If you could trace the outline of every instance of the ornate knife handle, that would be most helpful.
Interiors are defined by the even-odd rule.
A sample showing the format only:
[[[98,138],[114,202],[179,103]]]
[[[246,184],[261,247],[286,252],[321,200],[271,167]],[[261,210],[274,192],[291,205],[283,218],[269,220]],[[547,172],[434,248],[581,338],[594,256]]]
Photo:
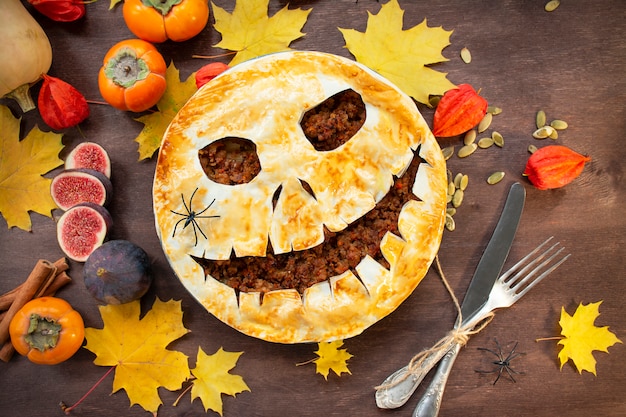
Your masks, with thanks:
[[[455,343],[447,353],[443,357],[431,382],[426,391],[418,403],[412,415],[414,417],[435,417],[438,415],[447,380],[453,365],[461,347],[460,343]]]
[[[398,408],[406,403],[424,378],[429,372],[441,359],[456,342],[450,340],[450,343],[435,351],[426,356],[418,369],[410,372],[408,365],[398,370],[385,379],[376,392],[376,403],[379,408],[388,409]]]

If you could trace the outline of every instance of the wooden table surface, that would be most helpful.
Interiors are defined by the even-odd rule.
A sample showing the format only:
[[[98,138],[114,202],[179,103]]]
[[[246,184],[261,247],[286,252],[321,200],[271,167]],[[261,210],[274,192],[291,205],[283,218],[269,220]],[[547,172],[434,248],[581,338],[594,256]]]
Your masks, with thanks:
[[[406,29],[423,21],[454,31],[444,54],[450,61],[433,66],[456,84],[470,83],[503,112],[494,119],[493,128],[505,135],[505,148],[482,150],[467,159],[451,158],[448,163],[450,171],[467,173],[471,179],[464,202],[456,215],[456,231],[444,233],[439,255],[443,269],[456,295],[462,299],[474,269],[493,230],[510,184],[520,180],[527,190],[527,203],[506,267],[552,234],[573,254],[568,261],[512,308],[498,312],[490,325],[470,340],[459,356],[449,380],[440,416],[626,416],[626,349],[621,343],[609,348],[609,353],[595,352],[598,374],[578,373],[570,361],[559,370],[557,341],[535,342],[536,338],[558,336],[561,307],[572,314],[579,303],[602,302],[596,325],[607,326],[626,342],[626,322],[623,309],[626,291],[624,234],[626,230],[624,173],[626,117],[626,9],[622,0],[596,2],[564,0],[556,11],[547,13],[542,0],[461,2],[438,0],[423,2],[401,1]],[[348,362],[351,374],[330,374],[326,382],[313,365],[295,366],[315,357],[316,344],[277,345],[242,335],[208,314],[181,285],[166,262],[154,229],[150,189],[157,157],[139,162],[135,138],[143,126],[130,114],[92,103],[90,116],[79,128],[64,132],[62,157],[84,139],[102,144],[111,154],[115,195],[109,207],[115,221],[111,238],[131,240],[146,249],[153,261],[154,285],[143,300],[146,307],[156,298],[182,300],[185,325],[192,332],[171,345],[194,359],[199,345],[209,354],[219,349],[244,352],[233,372],[242,376],[252,391],[223,397],[225,416],[409,416],[419,396],[398,410],[378,410],[372,389],[421,350],[429,347],[452,328],[457,313],[437,273],[432,269],[412,295],[397,310],[361,334],[344,342],[352,357]],[[73,358],[57,366],[38,366],[17,355],[8,363],[0,363],[0,414],[4,416],[62,416],[58,402],[74,403],[107,369],[93,365],[94,355],[83,348]],[[49,73],[75,85],[89,100],[101,100],[96,75],[106,50],[119,40],[132,37],[124,23],[120,5],[110,12],[108,0],[88,4],[86,18],[74,23],[55,23],[33,12],[50,38],[55,56]],[[538,109],[570,124],[557,141],[593,158],[579,178],[564,188],[547,192],[534,189],[522,176],[529,144],[546,145],[531,137]],[[301,39],[291,44],[294,49],[324,51],[352,58],[337,27],[365,30],[368,13],[378,14],[381,5],[373,0],[292,0],[289,7],[312,8]],[[55,220],[32,213],[33,232],[9,228],[0,216],[0,293],[21,284],[39,258],[55,260],[63,255],[56,242]],[[213,47],[221,38],[211,24],[193,41],[157,45],[168,62],[173,60],[184,79],[207,62],[190,56],[224,52]],[[111,375],[72,414],[78,416],[146,416],[140,406],[131,406],[124,391],[111,395]],[[523,373],[514,383],[504,378],[492,386],[493,378],[474,371],[488,367],[491,358],[477,347],[494,347],[494,338],[503,343],[519,341],[518,351],[525,353],[510,364]],[[97,306],[84,289],[81,264],[71,263],[70,274],[76,281],[58,293],[80,311],[88,327],[102,327]],[[205,416],[201,401],[190,402],[188,393],[176,408],[171,405],[179,393],[161,390],[160,416]],[[23,132],[40,123],[36,110],[23,116]],[[484,178],[497,169],[507,172],[504,180],[493,187]],[[470,64],[463,63],[458,54],[466,46],[474,57]],[[460,137],[440,141],[441,146],[460,145]],[[288,2],[270,1],[270,15]],[[432,110],[419,106],[429,124],[432,120]],[[234,1],[214,1],[230,11]],[[1,100],[18,114],[16,104]]]

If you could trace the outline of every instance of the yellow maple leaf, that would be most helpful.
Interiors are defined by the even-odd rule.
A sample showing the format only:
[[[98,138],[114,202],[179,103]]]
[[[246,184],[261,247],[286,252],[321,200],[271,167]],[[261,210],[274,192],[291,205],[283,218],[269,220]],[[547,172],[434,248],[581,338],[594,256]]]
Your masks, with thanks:
[[[196,367],[191,371],[195,378],[191,390],[191,401],[200,397],[206,412],[210,409],[222,415],[222,406],[221,393],[233,396],[244,391],[251,391],[241,376],[230,374],[229,371],[234,368],[238,359],[243,352],[227,352],[220,348],[214,355],[208,355],[199,347],[197,358]]]
[[[57,206],[51,196],[50,189],[51,180],[42,176],[63,163],[57,156],[64,147],[61,140],[62,134],[51,132],[43,132],[36,127],[29,132],[24,139],[20,141],[20,119],[13,117],[8,107],[0,105],[0,211],[5,219],[9,228],[14,226],[30,232],[32,225],[29,210],[52,218],[52,212]]]
[[[172,62],[167,69],[166,76],[167,88],[163,95],[157,104],[158,111],[140,117],[135,120],[144,124],[144,127],[135,140],[139,145],[139,160],[151,158],[154,153],[160,146],[162,138],[168,126],[180,109],[197,90],[195,82],[195,73],[192,73],[184,82],[180,82],[179,71]]]
[[[212,3],[215,22],[214,27],[222,36],[222,40],[214,46],[237,52],[229,65],[233,65],[265,54],[289,50],[289,43],[305,35],[301,31],[311,10],[295,9],[291,10],[286,6],[271,17],[267,16],[269,0],[240,0],[236,2],[232,14]]]
[[[558,343],[563,346],[558,355],[561,369],[566,362],[571,359],[580,373],[585,370],[596,375],[596,362],[592,353],[595,350],[606,352],[608,353],[608,348],[616,343],[623,343],[612,332],[608,330],[608,326],[600,327],[596,327],[594,324],[595,319],[599,316],[599,306],[602,301],[595,303],[591,303],[586,305],[580,304],[573,316],[570,316],[562,306],[561,317],[559,323],[562,329],[561,333],[563,337]]]
[[[339,377],[343,371],[344,372],[351,374],[347,366],[347,360],[353,356],[344,349],[340,349],[344,343],[341,339],[333,342],[322,342],[318,343],[318,350],[314,352],[320,357],[312,361],[316,363],[316,372],[324,376],[326,380],[331,368]]]
[[[158,393],[158,388],[163,387],[171,391],[180,389],[183,383],[190,375],[187,356],[180,352],[165,349],[170,343],[188,333],[182,322],[181,301],[162,302],[157,298],[151,309],[140,320],[140,302],[136,301],[124,304],[100,306],[99,309],[104,325],[103,329],[85,328],[85,335],[87,342],[85,348],[96,354],[95,365],[116,367],[112,393],[125,389],[131,404],[137,404],[155,415],[162,402]]]
[[[382,6],[378,14],[374,15],[368,12],[368,19],[365,33],[350,29],[338,28],[342,33],[348,49],[359,62],[376,71],[391,81],[407,94],[422,103],[428,104],[430,95],[441,95],[455,86],[446,77],[447,73],[442,73],[426,66],[432,64],[447,61],[441,52],[448,44],[452,31],[446,31],[440,27],[432,28],[427,26],[426,20],[414,27],[403,30],[403,11],[396,0],[392,0]]]

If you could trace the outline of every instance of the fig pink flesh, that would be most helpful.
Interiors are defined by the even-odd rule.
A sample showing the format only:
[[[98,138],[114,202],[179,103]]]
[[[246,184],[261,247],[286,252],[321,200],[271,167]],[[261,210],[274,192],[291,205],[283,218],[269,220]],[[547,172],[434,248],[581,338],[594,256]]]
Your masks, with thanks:
[[[77,261],[85,261],[92,251],[102,244],[107,234],[108,227],[106,219],[97,211],[89,207],[74,207],[66,212],[59,221],[57,235],[61,248],[66,254],[70,258]]]
[[[106,202],[106,189],[103,183],[96,177],[88,174],[77,172],[71,174],[67,172],[61,174],[54,179],[52,186],[53,190],[52,195],[54,200],[60,208],[66,210],[80,203],[89,202],[102,205]]]
[[[110,161],[107,153],[100,145],[89,142],[84,142],[75,147],[68,156],[66,163],[66,169],[86,168],[98,171],[109,177],[111,173],[110,168]]]

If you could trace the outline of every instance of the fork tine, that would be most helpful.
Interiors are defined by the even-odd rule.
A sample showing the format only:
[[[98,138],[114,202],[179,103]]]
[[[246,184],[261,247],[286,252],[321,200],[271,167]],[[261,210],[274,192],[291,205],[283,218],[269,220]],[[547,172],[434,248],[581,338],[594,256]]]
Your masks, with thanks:
[[[542,273],[531,282],[528,283],[525,288],[518,292],[516,291],[515,295],[516,299],[521,297],[544,278],[548,275],[569,258],[572,254],[567,254],[549,268]],[[549,264],[565,249],[561,248],[547,259],[539,265],[526,277],[516,284],[514,289],[517,290],[531,279],[536,273]]]
[[[538,246],[514,265],[508,270],[500,276],[499,281],[506,282],[512,274],[516,273],[514,277],[511,280],[513,281],[520,276],[531,266],[543,257],[543,255],[538,259],[532,262],[526,267],[517,273],[515,272],[531,258],[549,242],[554,238],[552,236]]]
[[[521,278],[524,278],[524,281],[528,281],[528,277],[532,277],[541,266],[537,267],[533,270],[529,272],[528,271],[541,261],[561,243],[557,242],[539,255],[514,275],[514,276],[507,280],[502,280],[510,287],[521,284],[521,282],[517,283],[515,282]],[[563,251],[563,248],[559,249]]]

